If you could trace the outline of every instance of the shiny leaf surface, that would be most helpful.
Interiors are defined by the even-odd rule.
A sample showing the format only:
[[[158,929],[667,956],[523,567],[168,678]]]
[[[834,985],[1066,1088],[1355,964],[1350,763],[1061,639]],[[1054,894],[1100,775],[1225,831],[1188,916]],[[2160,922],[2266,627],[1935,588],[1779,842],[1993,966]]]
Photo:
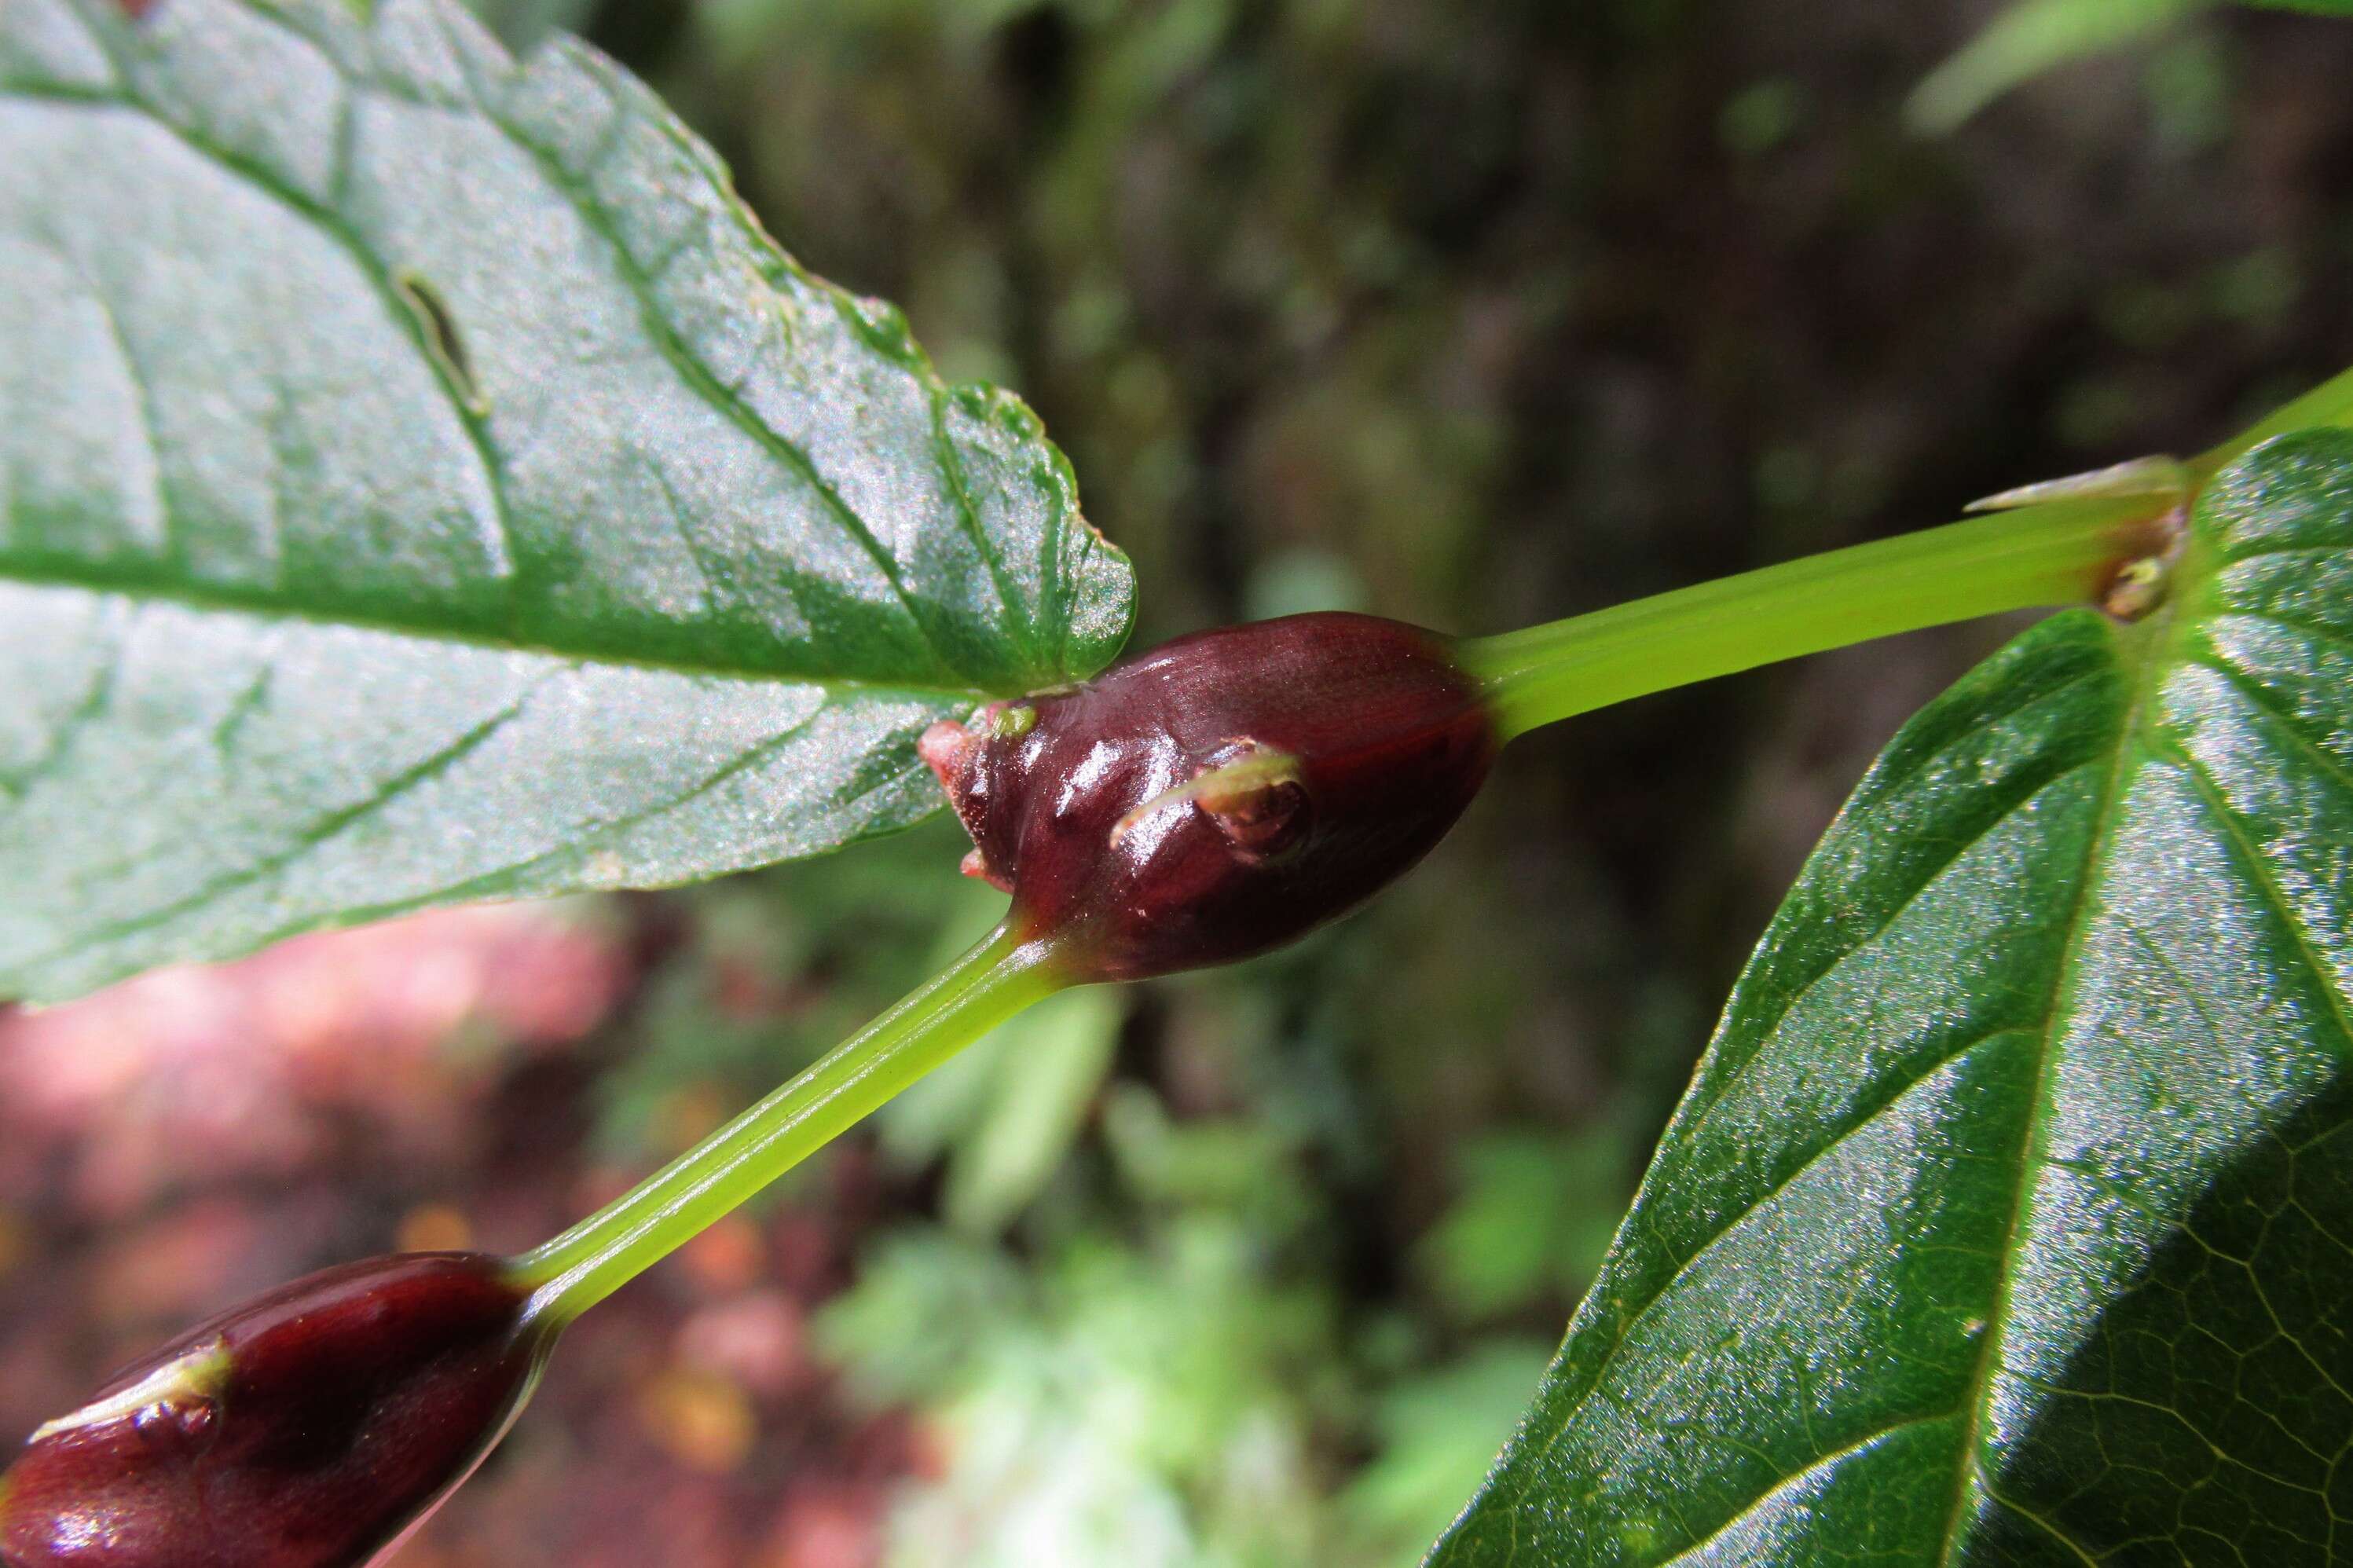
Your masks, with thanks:
[[[2073,611],[2031,629],[1911,721],[1861,784],[1766,936],[1522,1431],[1432,1561],[1462,1565],[2324,1563],[2353,1551],[2353,435],[2321,430],[2273,441],[2224,472],[2204,497],[2169,605],[2131,628]]]
[[[561,37],[516,63],[451,0],[385,0],[364,23],[338,0],[7,0],[0,5],[0,996],[60,997],[164,960],[224,957],[293,931],[451,900],[673,882],[828,848],[914,820],[938,801],[912,742],[936,717],[1100,668],[1126,634],[1133,584],[1125,563],[1080,517],[1069,470],[1025,406],[994,389],[943,385],[891,309],[808,277],[757,227],[713,156],[617,66]]]

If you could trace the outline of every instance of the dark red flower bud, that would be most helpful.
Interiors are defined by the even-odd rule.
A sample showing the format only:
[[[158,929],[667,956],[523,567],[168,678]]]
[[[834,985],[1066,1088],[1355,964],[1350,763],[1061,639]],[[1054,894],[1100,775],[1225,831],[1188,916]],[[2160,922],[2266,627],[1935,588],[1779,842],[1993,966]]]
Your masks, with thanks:
[[[552,1336],[533,1327],[526,1291],[497,1259],[469,1253],[389,1256],[329,1270],[280,1289],[202,1326],[112,1379],[86,1407],[41,1427],[0,1482],[0,1562],[15,1568],[343,1568],[369,1563],[395,1543],[469,1473],[499,1436],[532,1386]]]
[[[1387,619],[1328,612],[1222,628],[1182,637],[1082,685],[990,705],[969,725],[936,724],[921,743],[976,844],[965,868],[1011,891],[1018,935],[1052,941],[1066,973],[1082,980],[1130,979],[1243,958],[1282,944],[1352,908],[1409,868],[1445,834],[1481,786],[1499,742],[1477,688],[1437,635]]]

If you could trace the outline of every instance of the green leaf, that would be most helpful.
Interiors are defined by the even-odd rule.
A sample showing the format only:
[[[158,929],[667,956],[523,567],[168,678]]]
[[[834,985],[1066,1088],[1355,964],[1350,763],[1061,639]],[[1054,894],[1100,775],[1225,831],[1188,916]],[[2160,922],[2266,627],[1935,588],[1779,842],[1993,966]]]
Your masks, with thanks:
[[[713,156],[641,86],[586,46],[558,37],[517,64],[452,0],[385,0],[364,23],[334,0],[154,0],[142,20],[102,0],[8,0],[0,6],[0,994],[57,999],[165,960],[224,957],[297,931],[455,900],[677,882],[831,847],[915,820],[937,802],[911,742],[935,717],[1100,668],[1127,632],[1130,571],[1079,515],[1069,469],[1021,403],[991,388],[944,386],[890,308],[809,278],[757,227]]]
[[[2051,69],[2149,39],[2216,5],[2219,0],[2016,0],[1919,83],[1905,107],[1913,128],[1927,135],[1950,132],[2000,96]],[[2353,16],[2353,0],[2239,0],[2243,5],[2338,17]]]
[[[2073,611],[2032,628],[1909,723],[1859,786],[1763,941],[1523,1429],[1433,1560],[1440,1564],[1882,1563],[2308,1563],[2334,1560],[2334,1521],[2353,1510],[2353,433],[2330,429],[2276,439],[2224,471],[2203,499],[2170,606],[2129,629]]]
[[[2015,0],[1968,43],[1922,80],[1906,103],[1906,115],[1915,130],[1932,135],[1953,131],[2002,94],[2052,68],[2124,46],[2167,28],[2212,4],[2212,0]]]

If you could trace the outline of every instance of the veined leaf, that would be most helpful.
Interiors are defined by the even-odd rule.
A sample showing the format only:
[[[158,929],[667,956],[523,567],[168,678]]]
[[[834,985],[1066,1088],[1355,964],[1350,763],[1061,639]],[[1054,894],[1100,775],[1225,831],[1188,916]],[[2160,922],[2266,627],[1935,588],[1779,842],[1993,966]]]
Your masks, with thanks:
[[[1450,1568],[1515,1564],[2327,1563],[2352,1553],[2353,1469],[2353,434],[2331,429],[2274,440],[2225,470],[2204,495],[2169,606],[2131,628],[2071,611],[2031,630],[1910,722],[1859,786],[1763,941],[1522,1431],[1432,1560]]]
[[[452,900],[674,882],[831,847],[918,818],[938,797],[911,748],[923,725],[978,700],[1092,673],[1117,650],[1131,615],[1128,566],[1080,517],[1069,469],[1023,405],[989,388],[944,386],[891,309],[810,278],[759,230],[712,155],[617,66],[565,38],[514,62],[451,0],[383,0],[364,23],[338,0],[0,0],[0,995],[58,998],[164,960],[224,957],[296,931]]]

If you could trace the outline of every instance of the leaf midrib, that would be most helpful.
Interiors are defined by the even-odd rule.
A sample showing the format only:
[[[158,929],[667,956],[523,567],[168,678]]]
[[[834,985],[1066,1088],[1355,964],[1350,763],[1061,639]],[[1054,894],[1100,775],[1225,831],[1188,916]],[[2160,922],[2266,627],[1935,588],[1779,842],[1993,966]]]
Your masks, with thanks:
[[[426,626],[357,611],[328,611],[269,602],[227,588],[148,581],[135,575],[83,577],[29,570],[15,562],[0,567],[0,585],[13,584],[37,590],[70,591],[121,599],[136,605],[167,605],[205,614],[236,616],[265,623],[364,632],[491,652],[537,657],[602,668],[641,669],[697,679],[817,688],[846,696],[903,697],[930,702],[977,704],[1005,693],[976,686],[963,687],[729,665],[536,639],[497,637],[444,626]]]
[[[1938,1551],[1939,1568],[1949,1565],[1963,1540],[1972,1477],[1989,1500],[2035,1523],[2090,1563],[2082,1547],[2049,1521],[2001,1497],[1979,1457],[1994,1375],[1999,1370],[2015,1300],[2017,1240],[2030,1212],[2041,1171],[2048,1162],[2044,1137],[2052,1111],[2052,1063],[2057,1052],[2056,1036],[2074,995],[2095,892],[2105,886],[2110,856],[2132,773],[2153,752],[2143,738],[2157,682],[2179,648],[2184,603],[2203,563],[2192,532],[2174,570],[2172,591],[2147,621],[2110,634],[2116,659],[2129,683],[2115,729],[2115,752],[2084,854],[2063,948],[2041,1026],[2041,1049],[2036,1053],[2032,1110],[2021,1139],[2012,1209],[1997,1250],[1999,1281],[1964,1407],[1968,1416],[1956,1458],[1953,1500]]]
[[[2152,698],[2168,670],[2190,666],[2211,670],[2255,710],[2266,727],[2284,735],[2312,761],[2324,760],[2317,748],[2227,659],[2201,656],[2189,646],[2189,631],[2204,617],[2190,609],[2219,571],[2251,555],[2208,565],[2206,542],[2192,532],[2176,571],[2175,591],[2149,623],[2125,634],[2118,661],[2129,670],[2133,685],[2116,732],[2116,755],[2098,823],[2088,846],[2076,914],[2053,988],[2053,1005],[2044,1023],[2044,1047],[2037,1059],[2036,1107],[2021,1153],[2017,1201],[2000,1252],[2001,1286],[1972,1385],[1968,1426],[1957,1469],[1954,1508],[1947,1527],[1939,1562],[1948,1564],[1961,1540],[1962,1512],[1972,1474],[1989,1500],[2044,1530],[2088,1564],[2095,1560],[2063,1530],[1998,1491],[1978,1454],[1991,1382],[2014,1300],[2014,1236],[2031,1204],[2037,1174],[2047,1162],[2042,1137],[2050,1107],[2050,1069],[2056,1047],[2052,1037],[2074,988],[2084,937],[2091,923],[2083,911],[2105,874],[2123,800],[2134,769],[2159,760],[2179,772],[2259,899],[2284,931],[2295,962],[2309,974],[2340,1037],[2353,1044],[2353,1023],[2328,966],[2312,945],[2305,920],[2289,900],[2206,764],[2172,736],[2155,731]],[[2207,615],[2249,613],[2199,602],[2195,609]],[[2343,781],[2343,764],[2327,758],[2329,774]]]
[[[2030,1209],[2036,1176],[2045,1161],[2044,1136],[2050,1112],[2054,1037],[2079,966],[2094,889],[2104,881],[2108,850],[2113,841],[2150,676],[2157,661],[2144,654],[2116,729],[2116,751],[2085,850],[2065,938],[2040,1027],[2040,1049],[2035,1052],[2032,1108],[2019,1143],[2012,1208],[1995,1252],[1999,1279],[1976,1364],[1968,1381],[1969,1395],[1960,1409],[1966,1415],[1956,1453],[1953,1497],[1939,1546],[1938,1564],[1949,1565],[1962,1539],[1973,1477],[1988,1498],[2006,1508],[1978,1458],[1993,1376],[1999,1368],[2014,1302],[2016,1243]],[[2060,1536],[2081,1557],[2082,1548]]]
[[[2080,1557],[2083,1550],[2049,1523],[1997,1494],[1978,1462],[1978,1449],[2011,1298],[2015,1236],[2031,1205],[2036,1177],[2043,1163],[2042,1135],[2049,1112],[2053,1040],[2075,980],[2093,895],[2102,881],[2131,772],[2149,752],[2142,738],[2156,685],[2176,647],[2175,628],[2184,594],[2178,586],[2174,596],[2145,623],[2111,633],[2111,668],[2123,677],[2126,687],[2114,726],[2114,753],[2104,760],[2094,753],[2027,792],[1986,831],[2063,780],[2106,763],[2106,781],[2084,849],[2073,909],[2066,926],[2065,948],[2053,968],[2050,1002],[2040,1020],[1989,1032],[1945,1055],[1920,1075],[1925,1078],[1995,1037],[2039,1034],[2033,1113],[2021,1138],[2013,1209],[1998,1254],[2001,1260],[1995,1302],[1963,1400],[1949,1409],[1904,1422],[1965,1419],[1956,1459],[1953,1506],[1940,1545],[1939,1563],[1948,1563],[1960,1541],[1970,1477],[1978,1474],[1989,1499],[2057,1536]],[[1752,1511],[1761,1496],[1730,1513],[1706,1538],[1712,1540]],[[1887,1107],[1883,1104],[1841,1132],[1841,1142],[1874,1121]],[[2037,697],[2040,702],[2096,676],[2089,673]],[[1883,1430],[1843,1451],[1852,1454],[1885,1435]],[[1636,1315],[1636,1321],[1658,1300],[1656,1294]],[[1625,1342],[1621,1336],[1609,1359]]]
[[[1812,1167],[1832,1148],[1859,1134],[1919,1083],[1993,1039],[2029,1032],[2029,1026],[2009,1026],[1965,1040],[1893,1089],[1880,1103],[1855,1116],[1771,1188],[1715,1226],[1708,1238],[1676,1264],[1672,1271],[1619,1327],[1619,1332],[1572,1409],[1562,1418],[1539,1452],[1547,1453],[1565,1438],[1577,1413],[1598,1393],[1607,1372],[1631,1340],[1635,1329],[1705,1254]],[[2021,793],[2016,803],[1985,823],[1969,840],[1957,844],[1899,904],[1845,949],[1845,957],[1864,950],[1892,929],[1943,871],[2029,803],[2095,764],[2095,758],[2064,767]],[[1837,971],[1844,957],[1833,959],[1775,1004],[1775,1017],[1757,1031],[1757,1049],[1738,1064],[1685,1126],[1670,1131],[1688,1143],[1713,1112],[1729,1099],[1731,1088],[1764,1056],[1764,1047],[1803,997]],[[2013,717],[2056,699],[2106,672],[2090,669],[2040,692],[2004,716]],[[1710,1538],[1752,1510],[1758,1500],[1751,1500],[1727,1517]],[[1958,1405],[1924,1419],[1952,1419],[1965,1408]]]

